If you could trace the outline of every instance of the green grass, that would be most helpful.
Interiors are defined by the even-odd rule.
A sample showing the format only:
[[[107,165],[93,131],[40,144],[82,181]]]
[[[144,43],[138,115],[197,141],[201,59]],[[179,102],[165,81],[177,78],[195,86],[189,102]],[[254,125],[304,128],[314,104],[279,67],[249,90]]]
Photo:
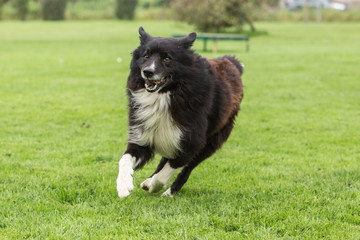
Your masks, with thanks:
[[[154,36],[168,36],[172,34],[193,31],[190,27],[171,22],[92,22],[0,22],[0,239],[287,239],[360,239],[360,233],[360,136],[360,35],[358,31],[360,24],[292,24],[258,23],[257,28],[269,34],[251,38],[251,51],[247,53],[243,42],[218,42],[219,54],[201,52],[202,42],[197,42],[194,47],[202,54],[209,57],[226,54],[234,54],[245,63],[245,97],[236,127],[229,140],[219,152],[195,169],[188,182],[177,196],[171,199],[161,198],[159,193],[152,195],[140,189],[139,185],[155,168],[160,157],[135,174],[135,189],[129,198],[121,200],[117,198],[116,183],[118,161],[126,147],[127,133],[127,102],[125,88],[131,52],[138,44],[137,27],[142,24]]]

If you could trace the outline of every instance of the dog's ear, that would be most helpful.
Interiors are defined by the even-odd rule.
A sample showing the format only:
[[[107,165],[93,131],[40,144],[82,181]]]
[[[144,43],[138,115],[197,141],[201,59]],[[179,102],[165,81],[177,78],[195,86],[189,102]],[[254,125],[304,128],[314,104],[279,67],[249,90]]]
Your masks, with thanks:
[[[140,27],[139,29],[140,39],[140,43],[143,44],[144,44],[149,41],[152,37],[147,33],[145,31],[143,27]]]
[[[197,35],[196,32],[193,32],[191,33],[187,36],[183,38],[179,39],[180,43],[180,46],[184,48],[189,49],[193,44],[196,39]]]

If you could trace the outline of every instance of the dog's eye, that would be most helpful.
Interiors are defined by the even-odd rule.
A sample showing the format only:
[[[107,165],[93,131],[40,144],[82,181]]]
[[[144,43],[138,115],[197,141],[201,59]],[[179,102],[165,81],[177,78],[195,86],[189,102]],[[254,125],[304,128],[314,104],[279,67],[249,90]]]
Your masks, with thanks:
[[[145,55],[143,58],[146,60],[149,59],[149,55]]]
[[[165,62],[170,62],[170,58],[168,57],[166,57],[162,60]]]

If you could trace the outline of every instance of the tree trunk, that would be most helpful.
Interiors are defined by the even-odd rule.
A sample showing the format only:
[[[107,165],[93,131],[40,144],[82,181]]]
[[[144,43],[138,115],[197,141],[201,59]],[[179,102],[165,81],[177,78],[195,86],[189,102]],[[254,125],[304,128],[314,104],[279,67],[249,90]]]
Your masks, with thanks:
[[[243,13],[242,16],[243,14],[243,18],[245,21],[246,22],[250,25],[251,31],[254,32],[256,31],[256,29],[252,21],[247,15],[248,14]]]
[[[2,18],[2,10],[3,4],[3,0],[0,0],[0,21]]]

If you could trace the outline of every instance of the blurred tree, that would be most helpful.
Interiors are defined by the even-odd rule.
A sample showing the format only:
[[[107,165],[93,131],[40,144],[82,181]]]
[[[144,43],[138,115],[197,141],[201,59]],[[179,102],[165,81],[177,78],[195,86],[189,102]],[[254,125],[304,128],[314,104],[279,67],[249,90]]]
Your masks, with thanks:
[[[228,0],[226,6],[226,12],[228,16],[232,19],[232,22],[233,26],[238,26],[241,28],[238,30],[241,30],[243,24],[245,23],[249,24],[252,31],[256,30],[254,25],[249,14],[250,12],[251,14],[251,8],[254,7],[254,1],[248,0]]]
[[[270,7],[278,6],[279,4],[279,0],[253,0],[255,1],[251,1],[253,2],[255,6],[261,7],[266,6],[272,6]]]
[[[13,0],[14,7],[17,9],[17,15],[20,20],[25,21],[28,11],[28,0]]]
[[[157,4],[155,5],[165,7],[169,7],[171,3],[173,0],[157,0]]]
[[[250,25],[252,31],[256,31],[250,16],[251,9],[256,5],[256,2],[249,0],[206,0],[208,1],[200,0],[174,0],[172,4],[175,14],[178,19],[195,25],[198,30],[208,32],[222,32],[228,27],[235,27],[238,31],[242,31],[243,24],[246,23]]]
[[[65,19],[66,1],[67,0],[41,0],[42,14],[43,19],[46,20],[63,20]]]
[[[134,19],[135,11],[138,1],[139,0],[116,0],[116,5],[115,14],[118,19],[126,19],[130,20]]]
[[[0,0],[0,21],[2,18],[2,9],[4,2],[4,0]]]

